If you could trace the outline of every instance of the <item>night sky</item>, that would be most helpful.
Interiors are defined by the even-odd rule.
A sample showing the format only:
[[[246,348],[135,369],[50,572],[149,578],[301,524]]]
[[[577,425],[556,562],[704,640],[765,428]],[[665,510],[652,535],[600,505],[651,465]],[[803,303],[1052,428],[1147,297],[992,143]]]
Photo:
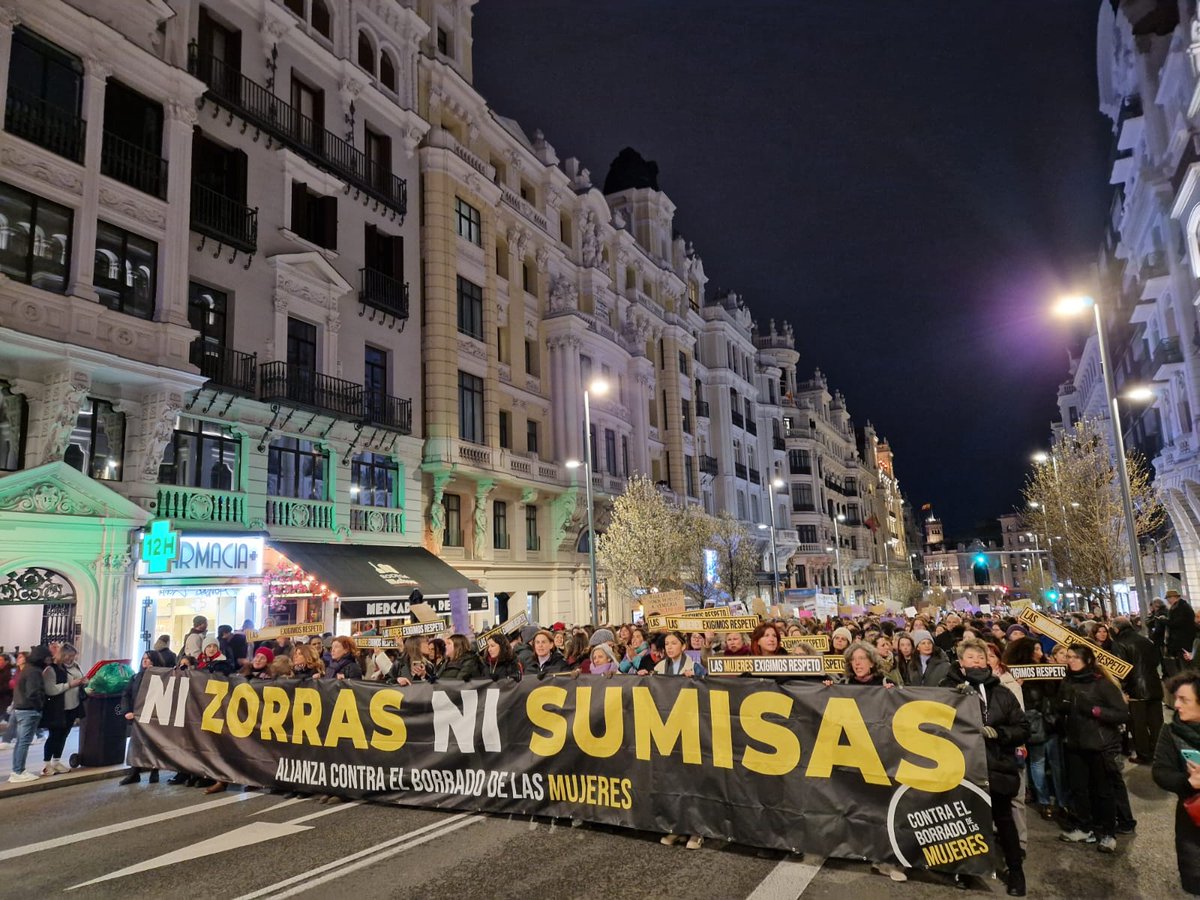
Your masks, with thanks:
[[[818,366],[845,395],[856,425],[869,419],[893,445],[902,489],[916,507],[931,501],[952,536],[966,537],[980,523],[1016,506],[1030,451],[1047,442],[1058,384],[1067,377],[1066,330],[1045,313],[1055,294],[1088,286],[1108,204],[1109,127],[1096,108],[1096,0],[738,0],[602,0],[481,0],[474,19],[475,82],[496,111],[544,133],[562,159],[577,155],[600,185],[614,156],[628,144],[659,164],[661,186],[677,205],[676,227],[702,255],[710,285],[743,292],[763,328],[771,317],[794,323],[802,377]]]

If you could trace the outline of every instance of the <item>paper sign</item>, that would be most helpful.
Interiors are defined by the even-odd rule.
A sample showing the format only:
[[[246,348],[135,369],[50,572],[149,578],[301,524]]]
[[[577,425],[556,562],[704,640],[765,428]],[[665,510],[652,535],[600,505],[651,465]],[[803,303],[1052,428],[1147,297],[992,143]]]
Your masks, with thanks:
[[[757,628],[760,620],[757,616],[736,616],[721,618],[706,618],[689,616],[683,617],[673,617],[655,616],[647,618],[647,626],[655,630],[678,631],[688,633],[712,631],[721,632],[750,632]]]
[[[821,658],[824,660],[825,671],[830,674],[844,674],[846,670],[846,665],[844,657],[839,655],[826,655]]]
[[[1066,674],[1066,667],[1057,665],[1016,665],[1008,668],[1013,677],[1020,681],[1029,680],[1062,680]]]
[[[1035,628],[1041,633],[1066,646],[1086,646],[1093,650],[1097,663],[1108,671],[1119,681],[1125,679],[1132,670],[1132,665],[1088,640],[1078,635],[1046,616],[1030,608],[1024,608],[1017,621]]]
[[[1010,611],[1017,612],[1028,609],[1032,609],[1033,605],[1032,600],[1028,599],[1018,599],[1010,601]]]
[[[291,637],[317,635],[323,634],[326,630],[323,622],[315,622],[271,627],[255,631],[247,631],[245,635],[248,641],[259,641],[273,639],[279,637]]]
[[[901,609],[901,604],[899,601],[891,600],[886,600],[883,604],[889,613],[898,613]]]
[[[985,615],[990,615],[992,611],[991,604],[980,604],[980,612]]]
[[[869,609],[870,614],[874,616],[881,616],[888,611],[886,606],[882,604],[874,604]]]
[[[797,612],[797,618],[803,618],[810,619],[814,618],[814,611],[807,609],[799,609]]]
[[[829,636],[824,634],[817,634],[814,635],[785,636],[781,638],[781,645],[786,649],[793,650],[803,645],[807,645],[812,647],[819,652],[823,653],[828,651],[830,646]]]
[[[917,611],[916,607],[912,606],[904,607],[904,613],[906,617],[912,618],[917,615]]]
[[[410,605],[410,614],[419,622],[430,622],[437,619],[437,613],[432,606],[426,603],[415,603]]]
[[[466,635],[470,634],[469,609],[469,596],[466,588],[455,588],[448,592],[451,610],[451,622],[454,632]]]
[[[729,657],[713,656],[708,659],[708,674],[713,675],[738,675],[747,674],[757,676],[783,676],[802,677],[809,676],[822,677],[826,675],[825,658],[818,656],[801,657],[784,655],[770,656],[733,656]]]
[[[668,591],[654,594],[648,594],[642,597],[643,615],[682,615],[686,609],[686,598],[683,591]]]

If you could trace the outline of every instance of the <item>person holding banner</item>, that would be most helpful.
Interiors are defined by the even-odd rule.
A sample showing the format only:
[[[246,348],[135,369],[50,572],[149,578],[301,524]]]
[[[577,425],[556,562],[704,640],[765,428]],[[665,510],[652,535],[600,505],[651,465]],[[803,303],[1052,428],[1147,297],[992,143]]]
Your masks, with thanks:
[[[562,653],[555,647],[553,635],[545,629],[540,629],[534,635],[530,643],[533,651],[533,656],[529,664],[526,668],[530,675],[535,675],[540,678],[562,672],[567,671],[568,667]]]
[[[782,645],[779,632],[774,624],[762,623],[753,632],[750,643],[750,655],[786,655],[787,651]]]
[[[1073,827],[1060,834],[1061,841],[1095,843],[1101,852],[1113,853],[1116,849],[1117,808],[1113,780],[1121,777],[1121,726],[1129,720],[1129,712],[1120,689],[1097,665],[1094,652],[1088,644],[1077,644],[1068,648],[1066,655],[1067,674],[1060,692],[1059,703],[1065,726],[1065,759],[1073,805],[1071,813]]]
[[[357,650],[354,640],[347,636],[336,636],[332,641],[330,648],[331,661],[328,666],[323,678],[329,680],[343,680],[350,679],[361,680],[363,676],[363,671],[356,658]]]
[[[677,631],[672,631],[662,636],[665,656],[654,666],[653,675],[659,675],[703,678],[706,673],[703,667],[685,653],[686,644],[683,634]],[[688,838],[686,844],[687,849],[698,849],[703,846],[704,836],[692,834]],[[668,846],[676,844],[683,836],[671,833],[661,837],[661,843]]]
[[[1166,686],[1174,698],[1175,717],[1171,724],[1160,732],[1152,770],[1154,781],[1161,788],[1178,796],[1175,820],[1175,841],[1181,884],[1184,891],[1193,895],[1200,895],[1200,671],[1188,670],[1168,680]]]
[[[446,653],[438,672],[438,678],[444,680],[460,680],[465,682],[480,676],[480,666],[478,658],[465,635],[456,633],[450,636],[446,643]]]
[[[724,635],[722,646],[722,655],[729,656],[735,656],[750,655],[751,651],[748,639],[744,634],[737,632],[729,632]]]
[[[630,639],[625,645],[625,654],[620,663],[620,672],[624,674],[637,671],[637,662],[649,649],[646,633],[642,627],[635,625],[630,628]]]
[[[879,661],[879,668],[882,673],[898,685],[903,685],[903,678],[900,672],[900,668],[891,638],[884,634],[881,634],[874,639],[874,648]]]
[[[849,646],[843,655],[846,661],[846,674],[839,683],[854,686],[879,686],[892,689],[898,685],[883,671],[880,658],[871,645],[863,641],[856,641]]]
[[[1023,680],[1017,679],[1021,687],[1030,734],[1027,744],[1029,777],[1033,785],[1035,799],[1041,808],[1042,819],[1050,820],[1054,819],[1054,807],[1046,771],[1047,761],[1051,763],[1054,794],[1060,807],[1066,808],[1066,790],[1056,727],[1059,718],[1057,701],[1060,680]],[[1006,667],[1036,665],[1042,661],[1040,644],[1035,638],[1021,637],[1011,641],[1004,651],[1003,662]]]
[[[324,664],[319,655],[315,653],[309,645],[299,644],[294,647],[292,652],[293,676],[300,680],[311,679],[320,679],[324,672]]]
[[[957,650],[959,666],[948,677],[947,684],[962,693],[977,695],[981,707],[993,821],[1007,869],[1006,882],[1008,896],[1026,896],[1026,887],[1019,837],[1013,813],[1013,799],[1021,787],[1020,774],[1015,751],[1028,740],[1029,730],[1026,716],[1012,692],[1002,685],[989,666],[986,645],[978,638],[967,638],[959,642]]]
[[[482,666],[483,675],[489,678],[494,682],[508,677],[518,682],[522,676],[522,667],[515,657],[512,647],[504,633],[497,632],[487,636]]]
[[[854,640],[853,632],[847,627],[843,626],[834,629],[831,636],[831,640],[832,652],[836,654],[844,654]]]
[[[917,630],[912,636],[917,652],[908,669],[904,674],[904,681],[907,686],[920,687],[938,687],[949,677],[951,669],[950,662],[935,643],[931,634],[924,630]]]

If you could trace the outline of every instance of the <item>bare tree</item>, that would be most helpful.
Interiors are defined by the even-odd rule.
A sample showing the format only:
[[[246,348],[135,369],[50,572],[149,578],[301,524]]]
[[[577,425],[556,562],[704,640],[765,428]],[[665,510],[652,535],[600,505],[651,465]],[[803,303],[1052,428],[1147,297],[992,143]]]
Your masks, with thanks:
[[[1029,507],[1026,514],[1033,531],[1050,536],[1049,549],[1058,572],[1066,574],[1087,601],[1095,600],[1108,612],[1115,611],[1113,583],[1131,571],[1118,471],[1099,421],[1085,418],[1056,437],[1047,462],[1034,464],[1023,492]],[[1140,454],[1132,453],[1126,456],[1138,538],[1156,530],[1166,516],[1146,463]]]
[[[756,584],[756,578],[761,568],[761,555],[757,547],[757,543],[743,524],[726,512],[714,520],[711,541],[711,546],[717,553],[720,588],[734,600],[744,600]]]

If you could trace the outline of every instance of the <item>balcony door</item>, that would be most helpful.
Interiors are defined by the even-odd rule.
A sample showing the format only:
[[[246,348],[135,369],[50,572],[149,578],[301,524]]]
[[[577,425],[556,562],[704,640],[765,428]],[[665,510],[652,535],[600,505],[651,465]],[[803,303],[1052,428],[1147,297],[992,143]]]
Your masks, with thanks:
[[[291,82],[291,104],[295,117],[293,128],[293,136],[300,142],[321,152],[324,132],[324,92],[314,88],[293,75]]]
[[[227,373],[223,372],[227,331],[227,296],[224,292],[193,282],[189,284],[189,302],[188,311],[189,325],[199,333],[192,346],[191,361],[200,368],[202,374],[223,384],[230,382],[218,380]]]
[[[198,46],[200,57],[200,77],[222,96],[236,96],[237,85],[241,59],[241,32],[228,28],[213,19],[206,8],[201,7],[198,28]]]
[[[310,405],[314,403],[317,375],[317,330],[315,325],[289,317],[288,322],[287,355],[287,395],[290,399]]]
[[[364,400],[367,416],[374,421],[380,421],[386,419],[386,411],[388,388],[388,356],[387,351],[367,345],[365,349],[364,374]]]

